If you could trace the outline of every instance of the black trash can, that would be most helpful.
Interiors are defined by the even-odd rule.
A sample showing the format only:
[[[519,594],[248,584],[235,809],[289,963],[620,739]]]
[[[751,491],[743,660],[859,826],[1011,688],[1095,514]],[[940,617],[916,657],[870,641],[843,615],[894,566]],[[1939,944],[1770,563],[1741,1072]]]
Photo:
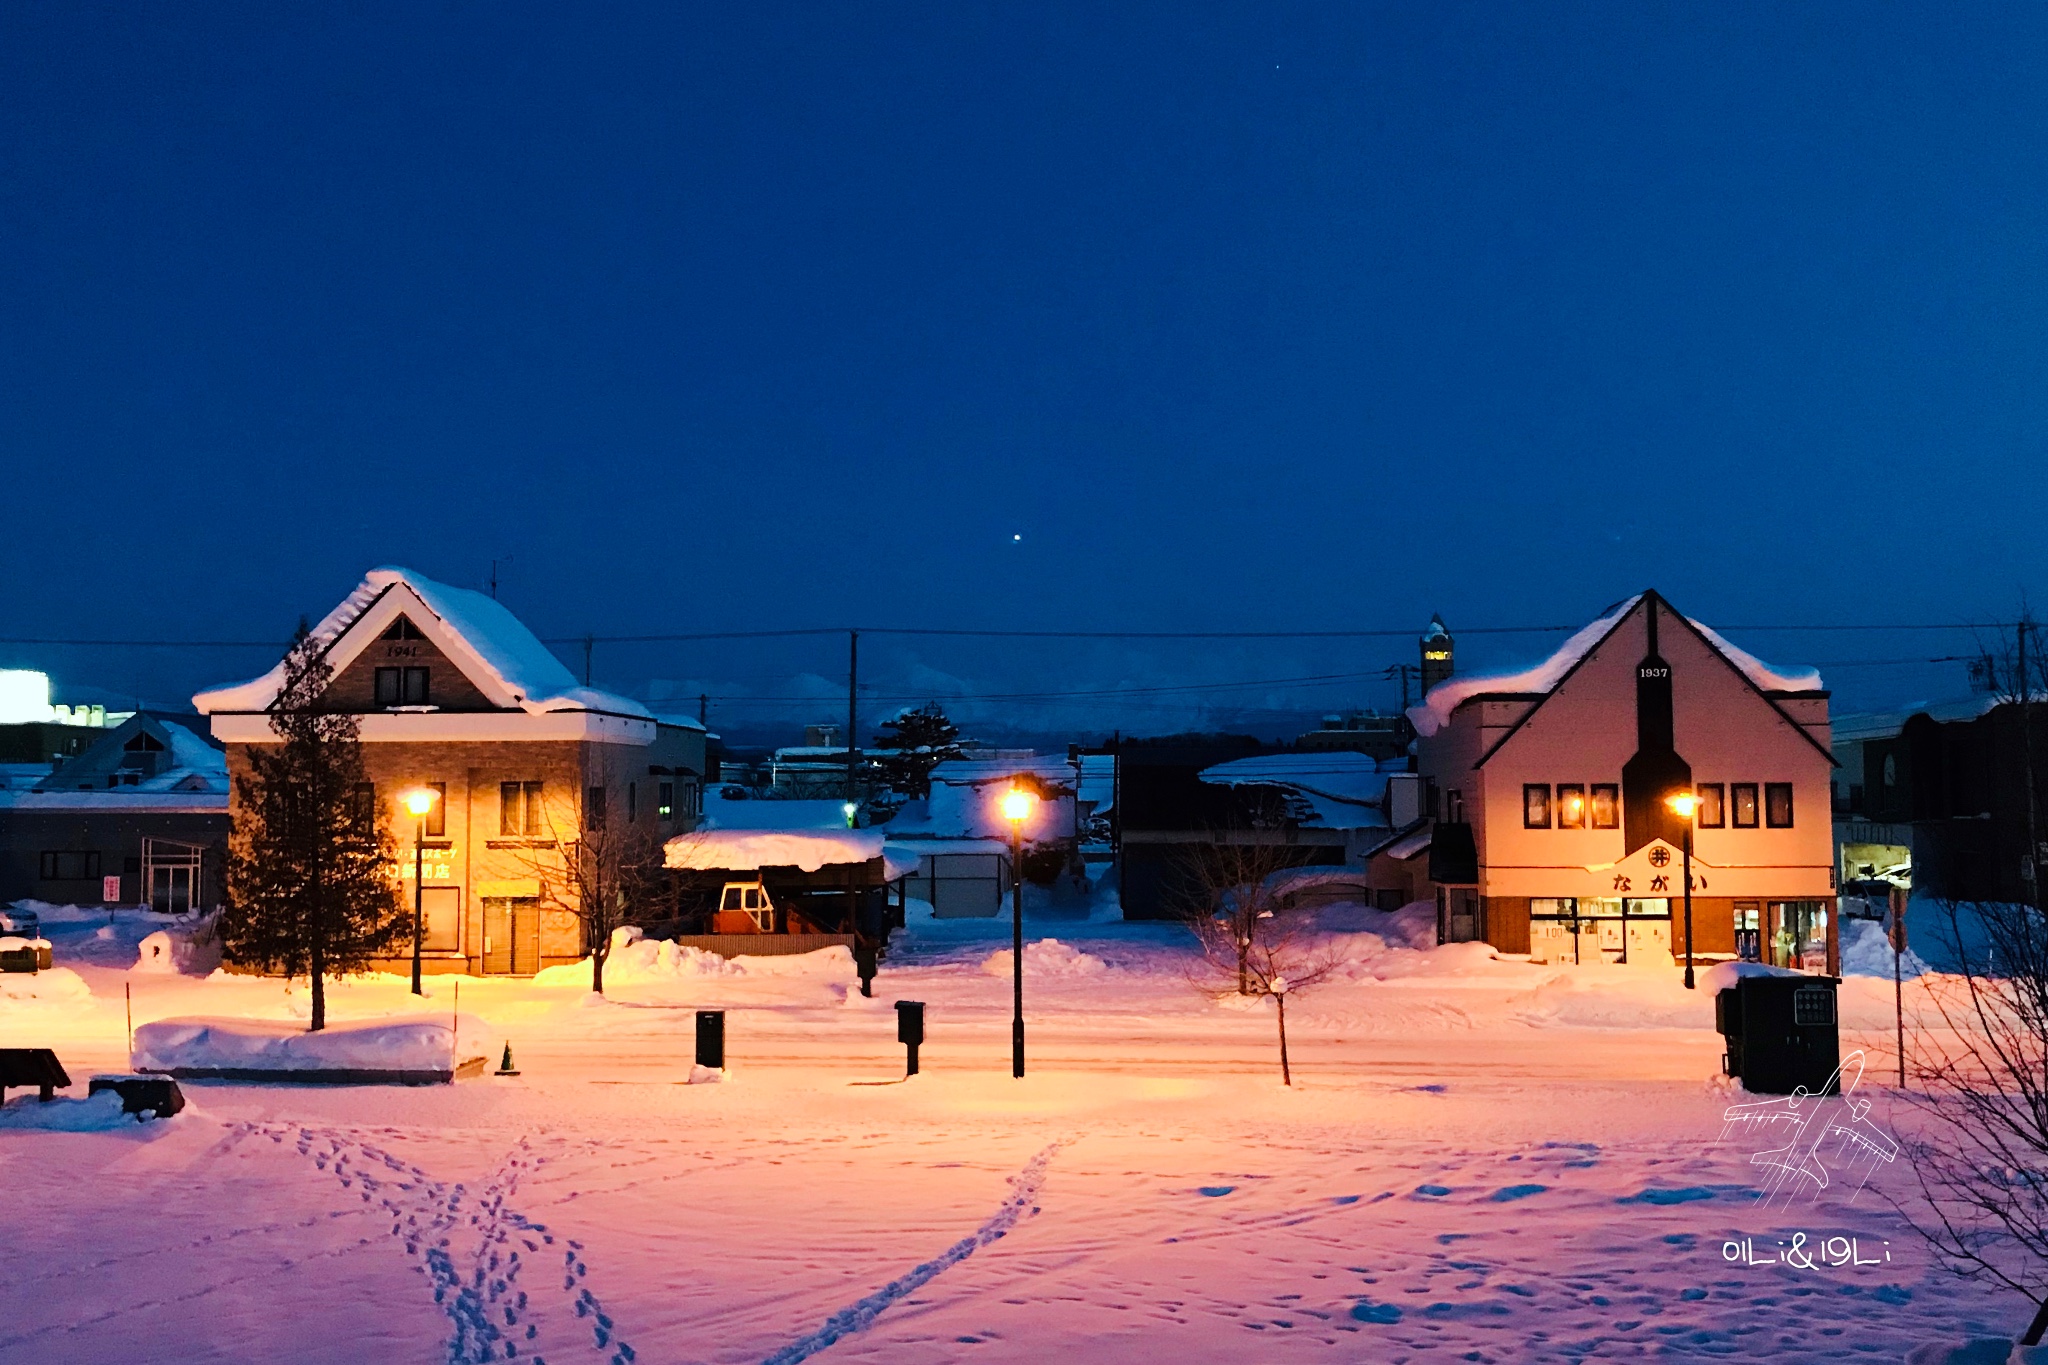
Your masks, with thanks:
[[[725,1011],[700,1011],[696,1013],[695,1062],[697,1066],[713,1070],[723,1070],[725,1066]]]
[[[1837,1002],[1838,978],[1824,976],[1746,975],[1716,996],[1716,1027],[1726,1040],[1724,1071],[1751,1093],[1783,1095],[1802,1088],[1809,1094],[1834,1094],[1839,1088],[1840,1047]]]

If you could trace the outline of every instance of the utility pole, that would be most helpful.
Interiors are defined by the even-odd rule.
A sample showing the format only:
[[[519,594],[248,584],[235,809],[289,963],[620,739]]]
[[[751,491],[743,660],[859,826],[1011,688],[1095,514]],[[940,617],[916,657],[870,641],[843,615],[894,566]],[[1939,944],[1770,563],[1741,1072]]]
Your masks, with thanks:
[[[858,784],[859,749],[856,741],[857,707],[858,636],[857,630],[849,630],[849,671],[847,741],[846,802],[857,803],[859,799]]]
[[[2027,646],[2032,624],[2029,616],[2024,610],[2017,628],[2017,662],[2024,777],[2026,788],[2027,852],[2021,868],[2028,873],[2030,901],[2038,909],[2041,905],[2037,800],[2031,717],[2031,684],[2028,668]]]
[[[594,648],[594,636],[586,635],[584,643],[585,663],[583,683],[586,687],[590,686],[592,681],[592,659]]]
[[[708,694],[700,694],[699,717],[700,726],[708,726]]]

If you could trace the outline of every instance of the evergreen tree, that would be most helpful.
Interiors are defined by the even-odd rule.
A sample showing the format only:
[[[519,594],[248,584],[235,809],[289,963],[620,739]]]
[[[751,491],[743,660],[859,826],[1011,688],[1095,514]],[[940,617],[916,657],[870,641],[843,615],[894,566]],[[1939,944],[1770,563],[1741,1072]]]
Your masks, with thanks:
[[[285,663],[283,683],[269,719],[279,742],[249,746],[249,772],[236,778],[238,806],[228,853],[227,903],[219,924],[225,958],[231,962],[311,980],[313,1031],[325,1026],[324,977],[359,970],[411,932],[410,914],[398,895],[392,845],[365,784],[357,717],[324,709],[323,696],[332,673],[302,621]]]
[[[922,707],[907,710],[882,724],[882,732],[874,737],[875,763],[890,788],[906,796],[921,799],[929,796],[931,771],[941,762],[962,758],[962,743],[958,727],[951,722],[937,702],[930,702]]]

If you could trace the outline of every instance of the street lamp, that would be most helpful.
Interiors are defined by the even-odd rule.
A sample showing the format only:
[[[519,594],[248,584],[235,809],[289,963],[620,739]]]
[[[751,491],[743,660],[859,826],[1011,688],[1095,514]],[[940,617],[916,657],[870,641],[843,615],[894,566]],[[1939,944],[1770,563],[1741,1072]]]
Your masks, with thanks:
[[[1687,990],[1695,989],[1693,952],[1692,885],[1690,866],[1692,851],[1694,817],[1698,802],[1697,796],[1690,790],[1681,790],[1667,798],[1667,805],[1684,820],[1683,833],[1682,867],[1684,882],[1684,918],[1686,949],[1684,985]]]
[[[412,963],[412,994],[422,995],[423,853],[426,819],[438,799],[438,793],[430,787],[419,787],[404,796],[404,805],[416,818],[415,912],[413,928]]]
[[[1013,900],[1013,1077],[1021,1078],[1025,1075],[1023,997],[1023,948],[1021,892],[1022,878],[1022,826],[1037,807],[1038,797],[1024,787],[1012,787],[1002,798],[1002,814],[1011,824]]]

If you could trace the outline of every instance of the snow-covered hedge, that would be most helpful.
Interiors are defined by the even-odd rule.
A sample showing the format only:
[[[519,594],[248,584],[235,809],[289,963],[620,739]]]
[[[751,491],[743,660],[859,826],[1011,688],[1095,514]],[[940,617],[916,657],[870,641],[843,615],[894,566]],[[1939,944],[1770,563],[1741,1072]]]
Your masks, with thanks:
[[[490,1057],[503,1043],[495,1028],[474,1015],[462,1014],[457,1021],[442,1015],[335,1023],[316,1033],[295,1022],[238,1018],[174,1018],[137,1026],[131,1064],[138,1071],[204,1070],[446,1072],[465,1059]]]

